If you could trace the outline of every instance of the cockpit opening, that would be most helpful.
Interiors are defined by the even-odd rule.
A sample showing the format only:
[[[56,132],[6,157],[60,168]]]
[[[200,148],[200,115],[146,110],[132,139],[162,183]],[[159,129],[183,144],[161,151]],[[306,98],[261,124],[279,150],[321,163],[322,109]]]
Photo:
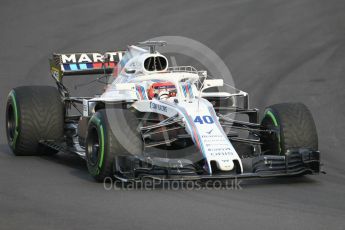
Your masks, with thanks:
[[[149,87],[148,92],[148,96],[151,101],[153,98],[162,99],[166,99],[170,97],[176,97],[177,92],[176,87],[172,82],[155,82]]]

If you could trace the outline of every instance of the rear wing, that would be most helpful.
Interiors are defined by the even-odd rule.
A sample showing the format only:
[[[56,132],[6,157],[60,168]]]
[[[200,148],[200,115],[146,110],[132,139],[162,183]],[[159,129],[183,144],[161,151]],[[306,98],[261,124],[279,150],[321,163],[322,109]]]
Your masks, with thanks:
[[[79,75],[100,74],[105,73],[110,75],[117,66],[125,52],[123,51],[118,51],[116,52],[106,52],[105,54],[95,53],[80,53],[62,54],[58,54],[54,53],[52,58],[49,59],[50,65],[50,70],[52,75],[56,80],[61,81],[64,76]]]

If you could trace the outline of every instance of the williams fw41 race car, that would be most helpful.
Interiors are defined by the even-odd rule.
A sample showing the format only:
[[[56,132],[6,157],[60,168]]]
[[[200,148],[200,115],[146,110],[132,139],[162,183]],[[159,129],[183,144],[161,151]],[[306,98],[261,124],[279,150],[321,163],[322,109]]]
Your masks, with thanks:
[[[99,182],[109,177],[114,177],[123,181],[139,181],[145,178],[168,180],[197,180],[294,176],[320,173],[320,157],[317,133],[313,118],[307,107],[301,103],[284,103],[272,105],[267,107],[260,122],[258,109],[249,108],[249,98],[247,93],[233,88],[229,91],[221,91],[227,84],[221,79],[215,79],[208,76],[206,71],[198,71],[190,66],[168,66],[168,59],[156,50],[157,46],[167,45],[161,41],[148,41],[129,46],[126,51],[101,53],[54,54],[50,62],[51,75],[57,86],[23,86],[15,88],[9,93],[6,112],[6,126],[8,142],[14,154],[18,156],[26,155],[53,154],[61,152],[76,154],[85,159],[89,173]],[[97,75],[96,80],[108,79],[106,88],[102,94],[91,97],[73,97],[63,81],[65,77],[76,75]]]

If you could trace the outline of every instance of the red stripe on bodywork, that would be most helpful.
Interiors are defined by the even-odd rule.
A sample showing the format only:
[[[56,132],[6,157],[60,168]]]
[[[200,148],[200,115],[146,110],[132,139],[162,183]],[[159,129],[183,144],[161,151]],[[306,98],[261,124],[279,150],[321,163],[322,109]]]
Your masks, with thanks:
[[[188,84],[185,85],[187,95],[190,97],[190,92],[189,91]]]
[[[106,67],[109,68],[107,67],[114,68],[115,67],[115,63],[113,62],[109,62],[111,63],[105,63],[105,67]]]
[[[141,101],[142,99],[143,101],[143,94],[140,86],[137,86],[137,90],[139,93]]]
[[[98,62],[99,63],[93,63],[93,68],[96,69],[102,68],[102,63]]]

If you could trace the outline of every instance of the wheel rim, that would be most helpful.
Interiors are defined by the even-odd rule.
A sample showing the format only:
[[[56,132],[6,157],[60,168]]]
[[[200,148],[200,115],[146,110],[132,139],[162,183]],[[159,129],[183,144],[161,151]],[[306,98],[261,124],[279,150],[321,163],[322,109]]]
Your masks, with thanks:
[[[9,104],[8,106],[7,113],[7,119],[6,126],[8,137],[10,142],[13,142],[15,134],[16,128],[16,122],[15,111],[12,105],[13,104]]]
[[[98,133],[96,128],[94,127],[90,130],[89,139],[87,145],[88,154],[88,158],[91,165],[94,166],[97,164],[100,153],[100,146]]]

